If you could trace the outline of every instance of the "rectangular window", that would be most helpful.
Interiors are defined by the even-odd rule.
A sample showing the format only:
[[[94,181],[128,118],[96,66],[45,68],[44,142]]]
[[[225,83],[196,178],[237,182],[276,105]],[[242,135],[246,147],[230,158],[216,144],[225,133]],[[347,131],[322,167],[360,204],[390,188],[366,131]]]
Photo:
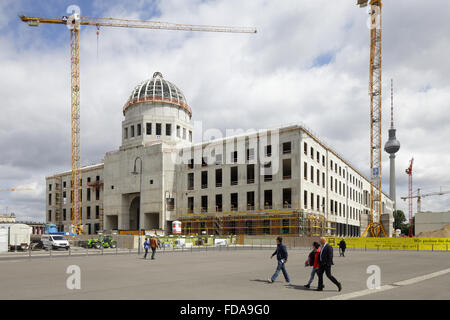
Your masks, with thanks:
[[[237,151],[233,151],[232,153],[231,151],[231,159],[232,163],[237,163],[238,157],[238,153]]]
[[[175,207],[175,199],[173,198],[167,198],[166,202],[167,201],[166,205],[167,203],[167,210],[169,211],[173,211]]]
[[[52,212],[50,209],[48,212],[48,221],[50,222],[52,219]]]
[[[208,186],[208,171],[202,171],[201,174],[201,187],[202,189],[206,189]]]
[[[311,208],[310,206],[311,210],[314,210],[314,193],[311,193],[310,199],[311,203]]]
[[[187,140],[186,139],[186,130],[187,129],[183,128],[183,139]]]
[[[86,219],[91,219],[91,208],[89,205],[87,208],[87,215]]]
[[[216,211],[218,212],[222,212],[223,208],[222,203],[222,195],[220,194],[218,195],[216,195]]]
[[[91,188],[87,188],[87,201],[91,201]]]
[[[265,190],[264,193],[264,209],[272,209],[272,190]]]
[[[320,163],[320,154],[318,150],[316,153],[316,159],[317,163]]]
[[[311,173],[310,171],[310,178],[312,183],[314,183],[314,168],[312,165],[310,168]]]
[[[283,180],[291,179],[292,172],[291,165],[291,159],[283,159],[282,165],[283,165],[282,171],[283,169]]]
[[[308,193],[305,189],[304,192],[304,198],[303,200],[304,204],[304,208],[307,209],[308,205]]]
[[[313,160],[314,158],[314,149],[312,146],[310,149],[310,156]]]
[[[148,135],[152,135],[152,123],[146,123],[146,134]]]
[[[133,124],[130,128],[131,132],[131,137],[134,137],[135,135],[134,126]]]
[[[48,190],[51,191],[52,191],[52,184],[49,184],[49,186]]]
[[[307,175],[308,170],[308,166],[306,162],[304,162],[304,180],[307,180],[307,177],[308,173]]]
[[[66,181],[64,181],[63,184],[63,188],[66,188]]]
[[[238,183],[238,167],[231,167],[230,170],[230,177],[231,185],[237,185]]]
[[[171,124],[166,124],[166,136],[171,136]]]
[[[208,211],[208,197],[206,196],[201,196],[201,212],[204,213]]]
[[[306,141],[304,144],[304,154],[307,155],[307,151],[308,147]]]
[[[222,169],[216,169],[215,172],[216,187],[222,187]]]
[[[67,220],[66,209],[63,209],[63,220],[66,221]]]
[[[247,165],[247,183],[250,184],[254,183],[255,181],[255,165],[253,164],[249,164],[251,165]]]
[[[326,187],[325,183],[326,184],[325,174],[323,171],[322,176],[322,187],[325,188]]]
[[[318,168],[316,171],[316,182],[319,187],[320,185],[320,172]]]
[[[100,192],[97,188],[96,193],[96,200],[100,200]]]
[[[283,151],[283,154],[290,154],[291,152],[291,142],[287,142],[283,143],[282,147]]]
[[[269,157],[271,156],[272,152],[272,147],[271,145],[267,145],[265,148],[265,155]]]
[[[290,188],[285,188],[287,189],[283,189],[283,208],[291,208],[292,206],[292,189]]]
[[[194,167],[194,159],[189,159],[188,162],[188,167],[189,169],[193,169]]]
[[[128,128],[124,128],[124,139],[128,139]]]
[[[156,123],[156,135],[161,136],[162,130],[162,128],[161,123]]]
[[[100,217],[100,207],[98,206],[96,206],[96,219],[99,219]]]
[[[254,148],[251,148],[246,150],[247,156],[247,160],[251,160],[254,159]]]
[[[49,194],[48,197],[48,204],[51,205],[52,205],[52,194]]]
[[[253,191],[249,192],[247,192],[247,210],[255,210],[255,192]]]
[[[325,157],[326,156],[322,155],[322,165],[325,166]]]
[[[319,213],[320,211],[320,195],[317,195],[316,202],[316,209]]]
[[[194,190],[194,173],[188,173],[187,179],[188,178],[187,182],[188,190]]]
[[[141,124],[137,124],[137,136],[141,136]]]
[[[176,136],[179,138],[181,138],[181,132],[180,127],[178,124],[176,127]]]
[[[231,205],[231,211],[237,211],[238,209],[238,193],[233,193],[229,196],[231,196],[230,207]]]
[[[188,197],[188,209],[187,207],[188,213],[193,213],[194,209],[194,197]]]

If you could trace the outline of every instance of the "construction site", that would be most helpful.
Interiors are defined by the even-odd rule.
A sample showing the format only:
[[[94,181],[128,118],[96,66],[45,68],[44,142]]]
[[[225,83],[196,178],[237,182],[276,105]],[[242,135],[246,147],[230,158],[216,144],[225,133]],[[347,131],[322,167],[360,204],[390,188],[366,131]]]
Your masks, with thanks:
[[[315,1],[293,1],[296,10],[264,1],[255,8],[250,2],[196,1],[193,9],[183,2],[137,1],[132,11],[127,3],[74,1],[59,17],[60,4],[19,13],[15,20],[17,27],[8,39],[27,54],[20,60],[43,59],[14,73],[29,80],[28,87],[37,86],[35,78],[51,78],[53,97],[44,90],[14,93],[14,116],[29,104],[47,117],[27,120],[30,143],[14,143],[28,151],[21,155],[15,148],[13,166],[0,164],[0,177],[18,176],[16,164],[28,168],[18,184],[0,187],[7,213],[0,215],[0,299],[155,299],[155,310],[162,310],[169,319],[199,314],[203,307],[173,303],[166,309],[157,304],[163,299],[198,300],[207,305],[209,300],[264,300],[449,299],[448,287],[450,272],[450,210],[424,199],[445,199],[450,193],[444,179],[437,180],[434,158],[445,159],[420,140],[424,134],[432,142],[431,131],[414,130],[418,118],[431,125],[433,106],[449,99],[431,100],[437,89],[413,59],[395,63],[404,44],[394,18],[406,5],[379,0],[355,0],[351,5],[353,12],[342,9],[350,4],[332,4],[332,11]],[[9,202],[42,204],[41,222],[26,221]],[[423,74],[425,84],[406,79],[401,68]],[[9,14],[26,8],[23,2],[1,6]],[[186,17],[187,24],[153,20],[160,17]],[[408,111],[415,99],[427,113]],[[382,28],[382,10],[390,12],[387,27]],[[66,84],[54,76],[66,67]],[[387,64],[383,66],[383,53],[396,51]],[[429,96],[419,99],[408,90],[413,89]],[[390,37],[383,47],[383,37],[394,30],[397,38]],[[208,318],[227,311],[211,308]],[[53,77],[42,71],[54,63]],[[65,105],[61,103],[62,90],[68,97]],[[62,143],[63,128],[70,139]],[[47,113],[46,104],[58,107]],[[80,3],[90,15],[81,14]],[[382,79],[382,74],[389,74],[389,82]],[[320,21],[321,29],[312,29]],[[0,31],[0,45],[5,40]]]

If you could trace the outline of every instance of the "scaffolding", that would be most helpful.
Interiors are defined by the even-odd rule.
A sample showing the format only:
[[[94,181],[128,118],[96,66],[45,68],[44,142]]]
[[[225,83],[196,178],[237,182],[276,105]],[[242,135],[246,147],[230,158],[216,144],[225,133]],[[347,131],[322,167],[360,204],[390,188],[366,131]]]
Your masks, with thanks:
[[[214,235],[218,236],[227,235],[264,235],[309,236],[322,236],[329,235],[329,231],[335,229],[329,226],[331,222],[323,214],[310,212],[304,210],[292,208],[285,208],[283,209],[251,210],[243,211],[219,212],[206,212],[204,211],[179,214],[176,219],[182,223],[182,234],[187,236],[196,235]],[[184,212],[189,212],[193,210],[188,210]]]

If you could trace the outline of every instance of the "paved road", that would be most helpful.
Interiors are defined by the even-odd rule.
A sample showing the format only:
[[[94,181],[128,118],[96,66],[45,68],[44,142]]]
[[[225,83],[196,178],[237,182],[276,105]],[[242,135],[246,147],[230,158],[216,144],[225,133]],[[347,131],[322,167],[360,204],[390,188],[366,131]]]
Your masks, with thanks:
[[[333,273],[337,279],[343,283],[343,290],[339,293],[334,285],[325,277],[325,291],[319,292],[302,288],[309,277],[310,269],[303,266],[308,251],[291,249],[287,269],[291,277],[291,284],[287,286],[281,274],[275,283],[269,284],[266,280],[274,272],[276,261],[269,258],[273,250],[260,249],[258,250],[224,250],[218,251],[157,253],[157,260],[144,260],[135,254],[33,258],[0,259],[0,299],[225,299],[253,299],[257,300],[276,299],[316,299],[345,297],[351,293],[353,299],[450,299],[450,252],[423,252],[383,251],[377,252],[349,251],[344,258],[334,256],[335,265]],[[381,285],[384,286],[448,269],[447,273],[406,285],[389,287],[389,290],[378,292],[372,289],[368,295],[366,281],[369,276],[366,272],[368,265],[378,265],[381,271]],[[69,276],[66,272],[69,265],[78,265],[81,271],[81,290],[68,290],[65,282]],[[317,278],[313,283],[312,290],[317,284]]]

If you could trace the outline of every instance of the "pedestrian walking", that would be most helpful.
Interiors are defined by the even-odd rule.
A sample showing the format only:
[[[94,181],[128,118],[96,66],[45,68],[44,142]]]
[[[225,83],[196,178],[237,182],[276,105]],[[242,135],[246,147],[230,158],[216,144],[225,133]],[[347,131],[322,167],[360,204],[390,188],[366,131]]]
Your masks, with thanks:
[[[339,246],[340,256],[345,257],[346,244],[345,239],[346,238],[341,238],[343,239],[339,242]]]
[[[152,254],[151,259],[153,260],[155,259],[155,255],[156,249],[158,245],[158,244],[157,240],[155,236],[153,236],[150,240],[150,248],[151,246]]]
[[[334,265],[333,260],[333,250],[332,246],[327,243],[325,238],[321,237],[319,241],[322,246],[319,255],[319,268],[317,272],[319,280],[317,291],[323,291],[324,286],[323,285],[323,274],[324,272],[331,282],[332,282],[338,287],[338,291],[342,291],[342,284],[333,277],[331,273],[331,266]]]
[[[320,245],[318,242],[314,242],[313,245],[313,249],[310,253],[307,260],[305,262],[305,266],[311,266],[312,268],[310,278],[308,282],[304,287],[309,288],[314,279],[315,275],[317,272],[319,268],[319,256],[321,249],[320,250]]]
[[[272,259],[276,254],[277,258],[277,262],[278,260],[277,268],[274,274],[268,280],[269,283],[273,283],[276,279],[278,276],[280,271],[282,271],[285,279],[287,283],[290,283],[290,279],[285,267],[285,263],[286,264],[288,259],[288,255],[286,247],[282,242],[282,238],[281,237],[277,237],[277,248],[270,258]]]
[[[148,238],[146,238],[144,244],[144,248],[145,252],[144,259],[146,259],[148,252],[148,251],[150,247],[150,243]]]

